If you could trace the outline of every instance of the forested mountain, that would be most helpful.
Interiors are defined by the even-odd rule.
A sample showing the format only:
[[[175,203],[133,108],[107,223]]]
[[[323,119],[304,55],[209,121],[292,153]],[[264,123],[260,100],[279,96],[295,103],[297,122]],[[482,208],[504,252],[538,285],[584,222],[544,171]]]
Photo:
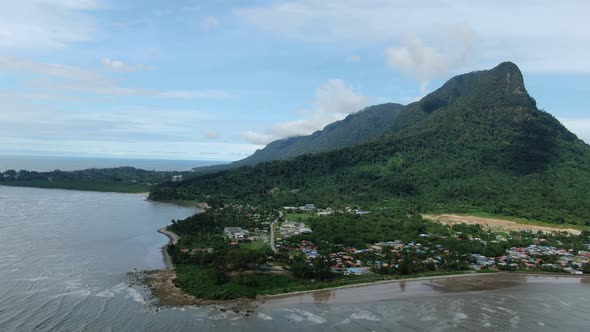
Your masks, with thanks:
[[[249,165],[253,165],[267,161],[292,159],[303,154],[323,152],[355,145],[380,136],[394,128],[396,118],[403,106],[392,102],[368,107],[356,113],[348,115],[345,119],[329,124],[322,130],[317,131],[310,135],[291,137],[274,141],[262,149],[258,150],[252,155],[244,159],[229,164],[209,166],[196,168],[196,172],[208,172],[224,170]]]
[[[590,225],[590,147],[565,128],[551,115],[537,108],[535,101],[526,91],[520,70],[513,63],[505,62],[490,70],[474,72],[454,77],[437,90],[420,100],[401,109],[390,132],[366,143],[334,151],[303,155],[291,160],[268,162],[228,171],[202,175],[183,182],[162,184],[152,190],[150,197],[156,200],[190,200],[237,199],[276,206],[311,202],[321,205],[399,205],[417,211],[466,212],[477,211],[528,218],[558,223],[572,223]]]

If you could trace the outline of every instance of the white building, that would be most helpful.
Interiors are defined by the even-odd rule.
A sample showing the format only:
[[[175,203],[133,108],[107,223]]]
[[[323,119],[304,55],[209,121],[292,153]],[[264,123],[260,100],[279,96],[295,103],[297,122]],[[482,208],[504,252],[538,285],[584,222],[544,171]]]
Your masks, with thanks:
[[[248,231],[243,229],[240,227],[225,227],[224,230],[224,234],[229,237],[233,238],[238,240],[243,239],[250,233]]]

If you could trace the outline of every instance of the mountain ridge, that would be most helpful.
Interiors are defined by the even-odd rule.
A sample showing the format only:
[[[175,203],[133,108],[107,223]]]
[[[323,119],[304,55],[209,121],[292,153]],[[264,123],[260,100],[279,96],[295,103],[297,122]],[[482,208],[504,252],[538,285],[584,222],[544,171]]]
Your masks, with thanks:
[[[347,115],[344,119],[331,123],[309,135],[288,137],[270,142],[263,148],[256,151],[251,155],[243,159],[228,164],[200,167],[193,169],[198,172],[211,172],[225,170],[275,160],[284,160],[291,159],[303,154],[323,152],[362,143],[377,137],[390,130],[393,126],[399,111],[404,105],[394,103],[385,103],[367,107],[357,112]]]
[[[590,186],[590,147],[580,140],[551,115],[537,108],[534,99],[527,94],[520,69],[512,63],[503,63],[489,70],[468,73],[451,78],[440,88],[400,110],[393,130],[368,142],[337,150],[300,156],[291,160],[268,162],[215,174],[199,176],[184,182],[157,186],[150,194],[150,198],[166,200],[218,199],[227,200],[237,199],[275,206],[314,202],[318,205],[387,205],[416,211],[443,212],[484,212],[561,223],[565,222],[589,225],[590,203],[587,198]],[[296,194],[289,191],[294,188],[300,189]]]

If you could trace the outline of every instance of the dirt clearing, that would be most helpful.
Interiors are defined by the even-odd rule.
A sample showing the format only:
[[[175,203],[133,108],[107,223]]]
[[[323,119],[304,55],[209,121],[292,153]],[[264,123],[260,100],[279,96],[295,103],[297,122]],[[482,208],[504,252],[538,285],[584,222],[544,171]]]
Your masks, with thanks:
[[[451,214],[444,214],[438,215],[424,214],[421,216],[425,219],[439,222],[451,225],[459,223],[472,224],[479,224],[495,231],[504,231],[508,230],[521,231],[531,231],[535,232],[540,231],[546,232],[565,231],[577,235],[581,233],[580,230],[569,228],[560,228],[556,227],[540,226],[499,219]]]

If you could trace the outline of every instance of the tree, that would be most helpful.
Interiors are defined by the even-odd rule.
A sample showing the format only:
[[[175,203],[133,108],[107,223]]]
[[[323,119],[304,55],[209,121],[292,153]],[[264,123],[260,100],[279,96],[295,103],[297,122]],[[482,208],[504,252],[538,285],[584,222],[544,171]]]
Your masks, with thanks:
[[[4,174],[10,176],[10,177],[14,177],[18,175],[18,172],[14,170],[8,170],[4,172]]]
[[[331,263],[327,258],[321,257],[319,257],[314,260],[313,265],[314,278],[321,280],[319,281],[326,281],[331,279],[334,277],[332,272],[331,269]]]

